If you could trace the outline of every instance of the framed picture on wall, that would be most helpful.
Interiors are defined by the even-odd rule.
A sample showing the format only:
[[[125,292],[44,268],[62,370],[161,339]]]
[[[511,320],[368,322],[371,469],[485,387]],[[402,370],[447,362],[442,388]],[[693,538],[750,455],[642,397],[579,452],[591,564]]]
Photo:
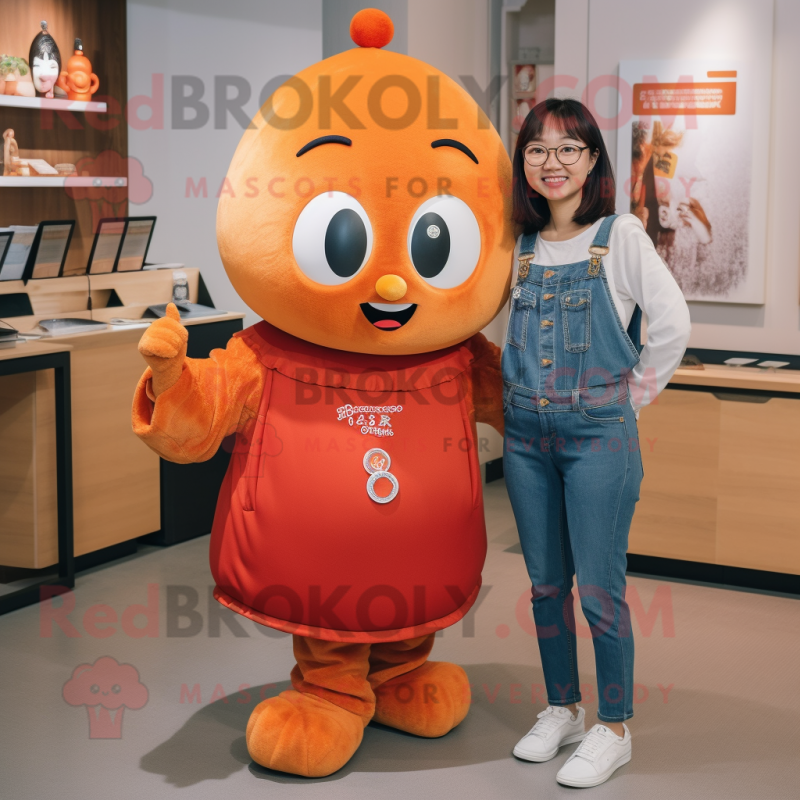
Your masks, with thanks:
[[[641,220],[651,240],[679,284],[687,300],[732,303],[762,304],[765,300],[766,192],[767,170],[763,167],[769,136],[768,92],[766,112],[747,68],[727,60],[620,61],[620,83],[631,87],[632,106],[617,136],[617,211],[634,213]]]
[[[532,96],[535,91],[536,85],[536,65],[531,63],[514,63],[512,72],[513,78],[513,93],[518,96],[525,95]]]
[[[535,98],[512,98],[512,109],[511,130],[515,138],[519,132],[526,117],[535,104]]]

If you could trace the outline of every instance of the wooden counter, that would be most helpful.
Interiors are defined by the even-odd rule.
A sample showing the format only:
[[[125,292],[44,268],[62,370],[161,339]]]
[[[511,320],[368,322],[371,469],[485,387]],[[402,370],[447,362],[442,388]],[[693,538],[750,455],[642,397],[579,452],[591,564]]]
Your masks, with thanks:
[[[130,412],[134,389],[146,366],[137,348],[146,324],[113,329],[106,332],[87,333],[58,338],[72,345],[73,456],[75,555],[80,555],[160,530],[159,457],[132,433]],[[204,323],[244,318],[242,313],[183,320],[188,328]]]
[[[136,347],[149,321],[134,325],[112,326],[105,330],[31,341],[17,346],[14,350],[33,352],[70,348],[71,360],[74,529],[74,552],[77,557],[161,530],[161,459],[134,435],[131,428],[131,406],[134,390],[147,365]],[[39,569],[57,562],[57,531],[55,507],[55,444],[52,370],[0,377],[0,444],[4,452],[0,464],[0,502],[5,509],[0,547],[0,565]],[[170,270],[92,277],[92,295],[98,305],[107,302],[112,293],[126,304],[94,308],[93,319],[139,318],[147,306],[169,300],[173,280]],[[69,311],[70,293],[83,291],[82,301],[85,308],[87,283],[86,277],[29,282],[27,288],[36,314],[11,318],[11,323],[20,330],[31,331],[39,319],[58,316],[90,317],[89,311]],[[242,312],[182,320],[190,330],[194,327],[241,320]],[[197,302],[199,271],[188,270],[191,302]],[[2,348],[0,358],[9,357],[9,349]],[[52,290],[58,286],[62,304]],[[16,287],[5,285],[0,288],[7,292]]]
[[[0,377],[0,439],[2,454],[0,461],[0,564],[7,566],[50,566],[58,561],[57,515],[56,444],[54,384],[52,369]],[[0,348],[0,361],[71,351],[69,344],[47,341],[25,341]],[[37,530],[46,532],[46,536],[36,536]]]
[[[28,356],[41,355],[57,352],[62,352],[72,350],[71,346],[56,340],[29,340],[22,342],[18,342],[13,346],[0,346],[0,360],[6,360]]]
[[[656,403],[641,410],[639,429],[645,476],[631,532],[629,550],[633,554],[800,575],[800,371],[772,371],[743,367],[710,366],[703,370],[679,369]]]
[[[703,370],[679,368],[672,377],[669,385],[696,386],[723,389],[743,389],[779,393],[788,392],[800,394],[800,371],[796,370],[777,369],[773,371],[768,369],[742,366],[738,367],[723,365],[706,365]]]

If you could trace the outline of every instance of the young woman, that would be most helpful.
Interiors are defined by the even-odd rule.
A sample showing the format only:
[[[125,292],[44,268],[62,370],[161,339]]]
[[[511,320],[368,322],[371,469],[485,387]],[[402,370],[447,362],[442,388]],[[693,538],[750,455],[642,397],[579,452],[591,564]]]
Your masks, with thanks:
[[[557,781],[570,786],[598,786],[631,757],[631,735],[624,722],[633,715],[633,644],[625,582],[628,533],[643,474],[636,423],[639,407],[653,401],[681,360],[690,332],[689,312],[680,290],[636,216],[614,214],[615,180],[603,140],[591,112],[575,100],[548,99],[533,108],[521,129],[514,158],[514,216],[525,228],[518,244],[518,270],[503,358],[504,402],[506,432],[504,470],[532,588],[533,610],[549,705],[530,732],[515,746],[514,755],[532,761],[549,761],[565,743],[582,742],[558,772]],[[590,625],[596,661],[599,722],[586,734],[578,671],[572,589],[575,574],[582,608]],[[647,343],[641,353],[625,329],[639,316],[637,305],[647,315]]]

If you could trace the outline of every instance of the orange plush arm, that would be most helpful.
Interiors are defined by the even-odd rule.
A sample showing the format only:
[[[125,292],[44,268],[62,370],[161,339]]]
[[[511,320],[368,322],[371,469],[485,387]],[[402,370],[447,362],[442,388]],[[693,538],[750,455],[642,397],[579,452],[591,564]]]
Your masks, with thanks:
[[[138,383],[133,400],[132,423],[134,433],[163,458],[178,463],[192,463],[208,460],[216,453],[224,437],[240,430],[251,419],[257,416],[265,379],[265,368],[252,350],[239,335],[234,335],[225,349],[213,349],[207,359],[184,358],[176,381],[156,395],[152,386],[153,371],[149,365]]]
[[[470,376],[474,409],[476,422],[482,422],[491,425],[503,436],[504,430],[503,399],[503,388],[501,368],[501,349],[489,341],[480,333],[472,337],[467,343],[475,358],[472,364]]]

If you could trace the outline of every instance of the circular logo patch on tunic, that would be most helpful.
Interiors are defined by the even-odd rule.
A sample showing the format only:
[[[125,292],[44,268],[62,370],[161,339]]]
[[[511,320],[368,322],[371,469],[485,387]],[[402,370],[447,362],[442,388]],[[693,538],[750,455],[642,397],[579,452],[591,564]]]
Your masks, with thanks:
[[[373,448],[366,452],[363,460],[363,464],[366,471],[371,474],[381,471],[389,471],[391,464],[391,459],[387,452],[379,448]]]

